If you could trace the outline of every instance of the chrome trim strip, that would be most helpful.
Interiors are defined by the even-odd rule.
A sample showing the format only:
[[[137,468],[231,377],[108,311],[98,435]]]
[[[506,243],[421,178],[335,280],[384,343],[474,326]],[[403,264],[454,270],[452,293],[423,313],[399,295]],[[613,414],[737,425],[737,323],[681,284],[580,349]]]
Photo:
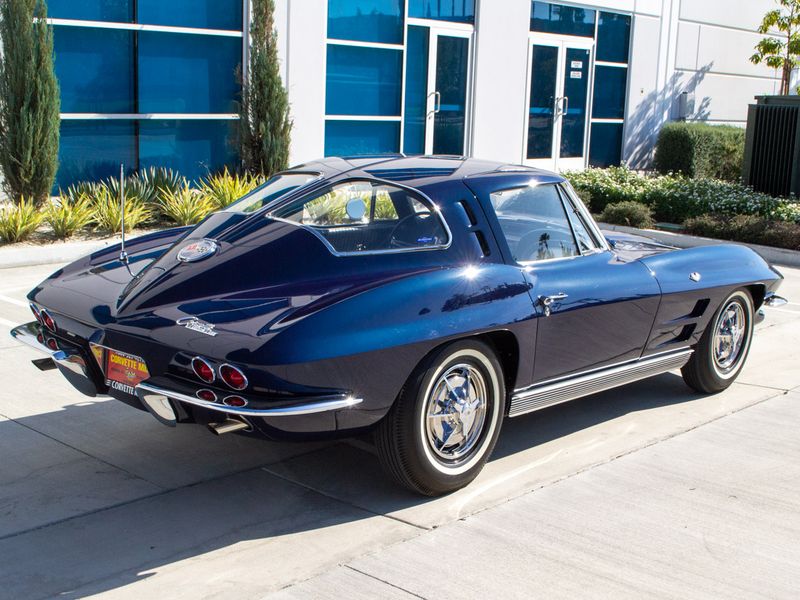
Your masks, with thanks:
[[[57,363],[75,373],[83,376],[87,376],[87,367],[83,357],[79,354],[74,352],[70,352],[63,349],[53,350],[38,341],[37,335],[41,333],[43,328],[38,322],[34,321],[26,324],[21,325],[12,329],[10,333],[13,338],[49,356]]]
[[[139,383],[135,389],[135,394],[141,401],[146,396],[162,396],[177,401],[182,402],[225,413],[245,416],[266,417],[298,416],[348,408],[361,403],[364,399],[349,397],[344,398],[338,397],[334,399],[329,397],[299,405],[265,409],[258,409],[243,407],[232,407],[225,405],[220,405],[178,392],[145,383]]]
[[[515,392],[510,403],[509,416],[514,417],[633,382],[682,367],[689,359],[694,351],[693,349],[683,349],[609,367],[598,369],[540,384],[528,389]]]

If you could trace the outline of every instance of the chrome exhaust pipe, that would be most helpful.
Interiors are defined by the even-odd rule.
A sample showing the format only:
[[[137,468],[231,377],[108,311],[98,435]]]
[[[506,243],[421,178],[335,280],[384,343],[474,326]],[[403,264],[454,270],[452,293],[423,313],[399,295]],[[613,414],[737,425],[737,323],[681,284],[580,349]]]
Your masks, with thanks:
[[[241,419],[228,417],[225,421],[218,423],[211,423],[207,426],[215,435],[220,435],[252,428],[251,425],[247,422]]]

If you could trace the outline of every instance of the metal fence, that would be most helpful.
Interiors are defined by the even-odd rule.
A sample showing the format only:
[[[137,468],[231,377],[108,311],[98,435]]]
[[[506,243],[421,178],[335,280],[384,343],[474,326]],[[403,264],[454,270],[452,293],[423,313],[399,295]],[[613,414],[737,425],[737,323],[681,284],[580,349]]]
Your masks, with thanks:
[[[776,196],[787,196],[791,194],[800,197],[800,96],[763,96],[756,98],[757,104],[749,105],[743,176],[744,182],[756,190]]]

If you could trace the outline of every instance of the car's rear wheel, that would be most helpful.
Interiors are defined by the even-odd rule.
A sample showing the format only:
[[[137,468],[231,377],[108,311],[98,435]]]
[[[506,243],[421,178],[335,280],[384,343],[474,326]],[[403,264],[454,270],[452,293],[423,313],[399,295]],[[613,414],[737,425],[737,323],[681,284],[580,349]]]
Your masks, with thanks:
[[[741,371],[748,355],[752,338],[754,321],[754,310],[751,295],[745,290],[736,290],[723,301],[705,331],[698,344],[692,357],[682,370],[682,374],[686,383],[695,390],[705,393],[715,393],[723,390],[730,386]]]
[[[418,493],[432,496],[454,491],[470,483],[480,472],[495,446],[505,410],[505,389],[501,366],[490,346],[476,340],[464,340],[444,346],[418,366],[407,382],[388,415],[378,426],[376,440],[379,456],[386,471],[400,484]]]

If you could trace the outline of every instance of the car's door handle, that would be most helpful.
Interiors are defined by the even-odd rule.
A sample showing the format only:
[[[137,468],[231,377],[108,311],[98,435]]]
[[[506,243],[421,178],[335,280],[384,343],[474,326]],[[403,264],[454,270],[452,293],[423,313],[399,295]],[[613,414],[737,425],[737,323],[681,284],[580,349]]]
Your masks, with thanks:
[[[539,296],[538,299],[543,308],[545,316],[550,316],[551,312],[551,305],[555,302],[568,298],[568,294],[562,292],[556,294],[545,296]]]

